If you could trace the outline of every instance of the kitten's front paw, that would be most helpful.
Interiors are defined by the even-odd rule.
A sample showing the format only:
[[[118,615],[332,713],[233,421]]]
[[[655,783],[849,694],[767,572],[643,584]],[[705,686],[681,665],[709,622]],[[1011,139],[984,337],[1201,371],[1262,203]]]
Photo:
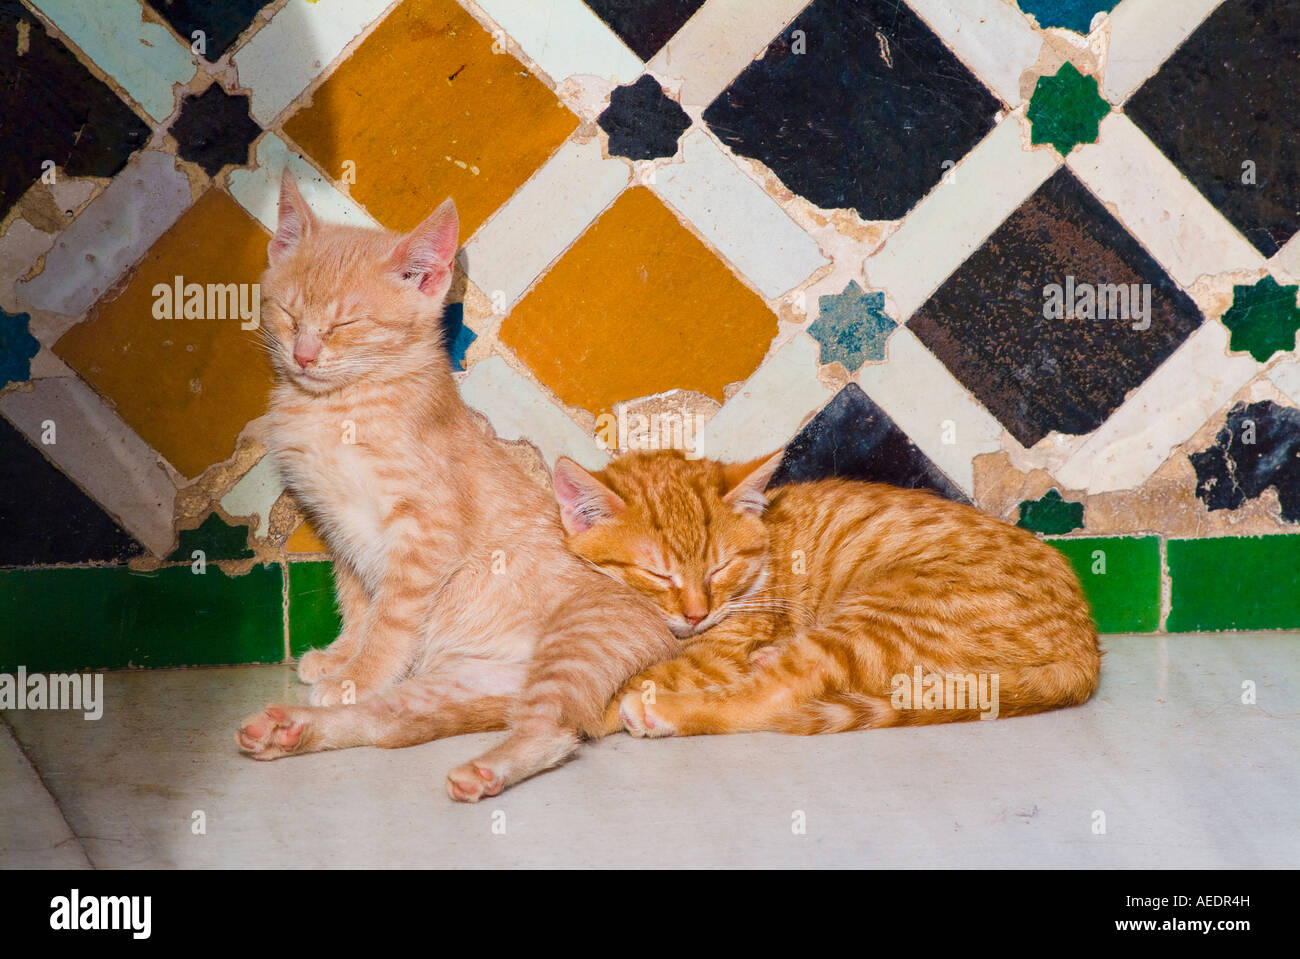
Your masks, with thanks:
[[[235,737],[241,751],[258,760],[270,760],[294,753],[302,747],[305,722],[293,719],[294,707],[270,705],[261,712],[243,721]]]
[[[300,681],[306,684],[314,684],[340,668],[346,660],[334,656],[324,650],[310,650],[301,656],[298,663],[297,674]]]
[[[481,798],[495,796],[501,793],[505,787],[504,778],[492,770],[470,762],[462,765],[452,770],[447,776],[446,785],[448,793],[453,800],[476,804]]]
[[[625,729],[633,736],[655,738],[673,736],[677,731],[653,705],[645,703],[640,692],[629,692],[622,697],[619,706],[619,715]]]

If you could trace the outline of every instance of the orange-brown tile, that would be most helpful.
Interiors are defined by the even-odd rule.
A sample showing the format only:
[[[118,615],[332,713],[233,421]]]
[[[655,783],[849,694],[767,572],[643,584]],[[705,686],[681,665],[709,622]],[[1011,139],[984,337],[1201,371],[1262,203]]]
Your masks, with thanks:
[[[287,540],[284,548],[287,553],[298,555],[304,555],[325,553],[329,551],[327,545],[322,541],[309,521],[305,521]]]
[[[698,391],[722,402],[724,385],[746,378],[757,368],[777,331],[777,319],[757,294],[745,287],[709,249],[687,230],[648,188],[638,187],[626,191],[554,266],[502,323],[500,337],[565,403],[600,413],[616,402],[676,388]]]
[[[155,284],[173,286],[178,275],[185,284],[255,284],[266,264],[267,233],[226,193],[211,189],[158,240],[116,298],[110,292],[81,324],[73,327],[55,344],[54,351],[115,405],[119,415],[180,472],[190,478],[234,453],[236,439],[247,422],[265,412],[272,376],[268,361],[260,349],[255,331],[242,330],[239,319],[155,319]]]
[[[312,105],[290,118],[283,131],[332,176],[340,177],[346,161],[354,161],[356,181],[350,193],[384,225],[396,230],[409,230],[449,195],[460,211],[463,237],[468,237],[493,212],[556,150],[577,126],[577,117],[557,100],[553,93],[508,53],[492,53],[493,38],[453,0],[405,0],[380,25],[314,94]]]

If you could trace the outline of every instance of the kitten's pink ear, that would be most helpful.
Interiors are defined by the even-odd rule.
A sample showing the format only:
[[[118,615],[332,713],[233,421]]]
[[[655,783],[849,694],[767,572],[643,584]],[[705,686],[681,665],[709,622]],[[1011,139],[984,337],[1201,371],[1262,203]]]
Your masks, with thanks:
[[[290,170],[286,167],[283,171],[278,206],[278,216],[276,232],[268,247],[268,256],[272,264],[278,263],[288,255],[314,227],[315,220],[300,191]]]
[[[554,470],[554,492],[561,511],[561,517],[564,528],[571,536],[583,532],[600,522],[618,515],[627,507],[624,501],[596,477],[567,457],[557,459]]]
[[[419,290],[427,296],[443,296],[450,284],[453,260],[457,250],[459,225],[457,212],[453,200],[449,199],[398,244],[390,261],[390,267],[402,277],[418,284]]]
[[[784,451],[779,451],[772,456],[742,464],[729,464],[723,467],[724,479],[728,492],[723,496],[724,502],[740,512],[760,515],[768,504],[764,491],[782,461]]]

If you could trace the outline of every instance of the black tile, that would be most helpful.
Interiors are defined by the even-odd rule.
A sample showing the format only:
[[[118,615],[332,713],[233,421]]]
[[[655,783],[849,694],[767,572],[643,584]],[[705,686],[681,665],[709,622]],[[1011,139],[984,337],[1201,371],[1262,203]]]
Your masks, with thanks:
[[[675,155],[679,138],[690,124],[690,119],[681,106],[666,95],[657,81],[647,73],[632,84],[619,87],[612,91],[610,106],[598,116],[598,123],[609,136],[609,154],[635,159],[650,159]]]
[[[185,98],[179,116],[169,131],[178,143],[180,157],[200,165],[211,177],[228,164],[243,166],[250,163],[249,146],[263,130],[249,115],[250,100],[246,94],[230,95],[215,81],[201,95]]]
[[[160,14],[184,40],[187,45],[191,45],[194,31],[201,30],[205,33],[205,58],[214,62],[221,57],[237,38],[253,21],[260,10],[273,0],[145,0],[148,5]]]
[[[586,4],[611,28],[638,57],[648,62],[703,4],[705,0],[585,0]]]
[[[751,65],[705,110],[704,120],[736,153],[762,161],[792,190],[823,208],[854,208],[866,220],[897,220],[934,187],[946,171],[945,161],[957,162],[992,129],[1000,103],[901,0],[816,0],[774,40],[762,58]]]
[[[1263,255],[1271,256],[1300,229],[1300,109],[1300,4],[1294,0],[1226,0],[1124,105],[1124,110],[1217,209],[1238,228]],[[1247,163],[1253,164],[1253,183],[1249,181]]]
[[[1248,499],[1258,498],[1269,486],[1276,488],[1283,520],[1293,523],[1300,522],[1300,410],[1263,401],[1247,405],[1239,403],[1229,411],[1224,428],[1219,431],[1212,446],[1189,457],[1197,477],[1197,495],[1210,510],[1237,509]]]
[[[1205,320],[1195,305],[1100,203],[1063,166],[976,251],[907,322],[912,331],[1022,444],[1030,447],[1049,432],[1084,434],[1097,427]],[[1149,327],[1141,331],[1132,327],[1146,323],[1133,308],[1128,318],[1092,319],[1045,316],[1048,284],[1064,288],[1073,283],[1075,301],[1082,299],[1083,283],[1095,288],[1105,284],[1150,285]]]
[[[914,445],[903,431],[855,384],[848,384],[787,445],[785,455],[769,487],[836,477],[884,483],[900,487],[933,490],[950,499],[965,503],[969,502],[965,494]]]
[[[119,562],[144,553],[144,549],[7,421],[0,419],[0,566],[22,566],[64,563]]]
[[[42,161],[51,160],[68,175],[111,177],[125,166],[130,154],[147,143],[151,129],[105,84],[88,72],[64,44],[48,35],[42,25],[16,0],[0,0],[0,156],[0,219],[42,173]]]

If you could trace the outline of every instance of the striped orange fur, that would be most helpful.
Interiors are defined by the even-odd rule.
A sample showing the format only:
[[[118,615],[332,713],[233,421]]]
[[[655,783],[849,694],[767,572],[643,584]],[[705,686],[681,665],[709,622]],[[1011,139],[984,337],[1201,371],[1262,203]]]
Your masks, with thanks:
[[[582,737],[601,733],[607,703],[629,676],[680,649],[651,605],[629,588],[610,589],[609,580],[564,548],[563,533],[551,500],[483,429],[459,396],[441,338],[440,321],[457,245],[458,220],[450,200],[407,237],[375,229],[331,225],[316,220],[287,172],[280,188],[279,223],[262,283],[264,328],[277,377],[269,414],[268,447],[284,479],[331,547],[343,627],[337,642],[301,657],[298,676],[312,686],[309,706],[273,705],[244,721],[236,737],[241,749],[258,759],[359,745],[404,746],[470,731],[510,729],[504,743],[450,773],[446,787],[455,800],[474,801],[566,758]]]
[[[1017,715],[1084,703],[1097,687],[1101,655],[1092,618],[1075,573],[1060,553],[1028,532],[928,492],[838,479],[790,485],[763,493],[780,457],[734,467],[663,451],[627,454],[596,475],[563,458],[555,468],[555,487],[571,549],[615,579],[648,596],[686,647],[680,656],[653,666],[631,679],[606,712],[606,731],[624,727],[636,735],[683,735],[767,730],[808,735],[882,726],[928,724]]]

